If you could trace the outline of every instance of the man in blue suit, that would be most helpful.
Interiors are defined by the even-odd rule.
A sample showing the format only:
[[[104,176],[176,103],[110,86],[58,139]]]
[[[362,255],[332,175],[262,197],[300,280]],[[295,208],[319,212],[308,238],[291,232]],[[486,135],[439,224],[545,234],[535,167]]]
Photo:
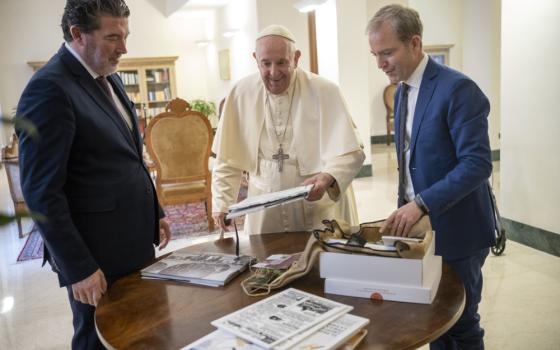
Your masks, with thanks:
[[[32,211],[42,214],[46,219],[37,223],[45,244],[45,258],[58,275],[60,285],[67,287],[73,316],[74,334],[72,341],[72,349],[99,349],[103,347],[96,333],[94,321],[95,306],[109,285],[118,278],[141,268],[155,258],[154,244],[164,248],[169,239],[169,228],[163,217],[152,182],[142,156],[142,140],[139,133],[134,105],[127,97],[123,85],[116,72],[120,57],[126,53],[129,9],[123,0],[68,0],[61,20],[65,43],[44,67],[35,74],[25,89],[18,104],[17,116],[28,118],[37,127],[39,136],[35,139],[25,132],[19,131],[20,146],[21,181],[25,200]]]
[[[399,208],[388,217],[382,231],[404,237],[410,232],[410,227],[424,215],[429,215],[432,226],[436,233],[436,254],[441,255],[446,263],[452,267],[464,284],[466,292],[465,310],[455,325],[447,333],[429,345],[433,349],[482,349],[484,332],[479,323],[478,305],[481,299],[482,283],[482,267],[491,247],[495,244],[495,228],[493,212],[487,180],[491,174],[492,169],[487,120],[490,106],[488,100],[476,84],[466,76],[450,68],[437,63],[422,51],[422,23],[416,10],[397,5],[382,7],[369,22],[367,30],[370,47],[380,69],[384,71],[392,83],[400,83],[395,100],[395,138],[399,159]]]

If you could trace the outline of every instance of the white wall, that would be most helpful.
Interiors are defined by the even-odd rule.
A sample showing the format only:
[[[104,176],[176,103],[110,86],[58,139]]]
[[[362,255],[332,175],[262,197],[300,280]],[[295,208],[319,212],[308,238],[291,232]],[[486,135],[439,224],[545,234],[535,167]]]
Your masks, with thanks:
[[[489,99],[491,104],[491,109],[489,117],[489,131],[491,150],[500,149],[499,133],[500,128],[500,42],[501,0],[469,0],[463,2],[463,72],[474,80],[480,87]]]
[[[455,45],[450,50],[450,66],[458,70],[462,70],[463,40],[463,17],[462,12],[463,0],[432,0],[428,1],[422,0],[410,0],[407,5],[418,11],[424,27],[423,38],[423,43],[425,46],[430,45],[451,44]]]
[[[56,52],[62,43],[62,33],[60,27],[60,21],[65,1],[61,0],[43,1],[22,0],[18,1],[0,1],[0,46],[1,50],[0,59],[0,105],[4,114],[9,115],[16,106],[22,91],[34,71],[25,62],[39,60],[46,60]],[[12,133],[12,127],[1,125],[2,135],[0,140],[4,145],[8,139],[8,135]]]
[[[557,153],[560,148],[560,118],[558,104],[560,100],[560,90],[557,85],[560,80],[560,66],[558,60],[560,53],[560,3],[556,0],[540,0],[538,6],[533,3],[520,0],[511,0],[502,2],[502,15],[501,114],[501,166],[500,170],[501,192],[501,212],[503,216],[516,221],[560,234],[560,222],[557,217],[560,212],[560,203],[558,199],[560,192],[560,158]]]
[[[316,10],[315,20],[316,24],[317,57],[318,63],[318,71],[320,75],[336,83],[339,83],[339,67],[338,52],[339,48],[338,37],[337,0],[329,0]]]
[[[368,55],[370,49],[364,29],[368,19],[366,11],[367,7],[366,0],[355,0],[351,2],[343,0],[336,0],[337,20],[336,24],[338,33],[338,75],[340,88],[362,139],[366,156],[364,164],[371,164],[370,120],[369,95],[369,82],[365,77],[369,76]]]
[[[207,73],[207,79],[209,82],[209,96],[219,103],[229,92],[232,86],[240,79],[252,73],[256,72],[256,66],[252,54],[254,50],[254,43],[257,31],[257,23],[256,0],[234,0],[230,3],[217,11],[214,26],[215,30],[213,44],[208,47],[207,54],[207,60],[208,64]],[[231,80],[221,80],[219,74],[218,53],[223,50],[229,50],[230,69]],[[225,38],[222,34],[228,30],[237,30],[236,34],[230,38]]]

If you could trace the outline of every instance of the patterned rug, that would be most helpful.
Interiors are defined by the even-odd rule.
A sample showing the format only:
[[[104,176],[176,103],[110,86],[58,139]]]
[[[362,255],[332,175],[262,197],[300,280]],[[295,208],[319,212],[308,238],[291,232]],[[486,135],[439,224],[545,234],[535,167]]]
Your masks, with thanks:
[[[17,261],[24,261],[32,259],[39,259],[43,257],[43,241],[41,236],[36,226],[33,226],[32,230],[28,233],[26,241],[21,251],[18,256]]]
[[[171,230],[171,239],[188,238],[193,238],[207,235],[217,233],[217,229],[209,233],[205,206],[203,201],[199,203],[184,204],[164,206],[164,211]],[[43,257],[43,241],[39,232],[35,227],[33,227],[16,261],[24,261],[32,259],[39,259]],[[247,191],[246,187],[242,187],[237,201],[245,199]],[[236,221],[238,229],[242,231],[244,218],[238,218]]]

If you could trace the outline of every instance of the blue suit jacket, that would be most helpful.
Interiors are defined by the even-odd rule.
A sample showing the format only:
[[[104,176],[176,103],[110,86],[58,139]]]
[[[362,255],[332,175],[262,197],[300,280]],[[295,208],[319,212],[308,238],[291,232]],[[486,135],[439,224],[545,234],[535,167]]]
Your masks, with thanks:
[[[487,98],[475,83],[468,77],[448,67],[440,65],[430,58],[424,73],[419,91],[412,127],[410,148],[411,152],[409,168],[415,193],[420,193],[428,209],[432,226],[436,233],[436,253],[449,260],[465,257],[480,249],[494,245],[495,241],[495,223],[487,180],[491,174],[492,167],[488,133],[488,117],[490,106]],[[397,107],[395,125],[399,125],[399,90],[394,101]],[[402,136],[396,131],[396,146]]]
[[[18,104],[17,115],[31,120],[38,129],[39,137],[36,141],[24,132],[19,132],[21,176],[23,194],[30,209],[45,216],[47,221],[37,223],[45,243],[45,256],[58,274],[61,285],[69,285],[85,278],[100,268],[109,280],[141,268],[154,257],[154,246],[159,240],[159,208],[154,188],[142,157],[142,144],[136,123],[136,115],[133,104],[127,97],[118,75],[114,74],[107,78],[132,117],[133,128],[131,132],[104,92],[87,71],[63,45],[46,65],[33,76],[24,91]]]

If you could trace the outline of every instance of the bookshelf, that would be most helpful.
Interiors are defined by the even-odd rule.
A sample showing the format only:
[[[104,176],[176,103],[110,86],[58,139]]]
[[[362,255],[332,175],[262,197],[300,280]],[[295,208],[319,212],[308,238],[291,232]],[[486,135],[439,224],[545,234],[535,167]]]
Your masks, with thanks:
[[[166,106],[168,102],[177,96],[176,89],[175,63],[178,57],[176,56],[168,56],[166,57],[151,57],[125,58],[121,59],[117,73],[118,73],[124,83],[125,89],[129,97],[135,104],[142,132],[152,118],[158,114],[164,112]],[[34,61],[27,64],[35,70],[41,68],[47,61]]]

